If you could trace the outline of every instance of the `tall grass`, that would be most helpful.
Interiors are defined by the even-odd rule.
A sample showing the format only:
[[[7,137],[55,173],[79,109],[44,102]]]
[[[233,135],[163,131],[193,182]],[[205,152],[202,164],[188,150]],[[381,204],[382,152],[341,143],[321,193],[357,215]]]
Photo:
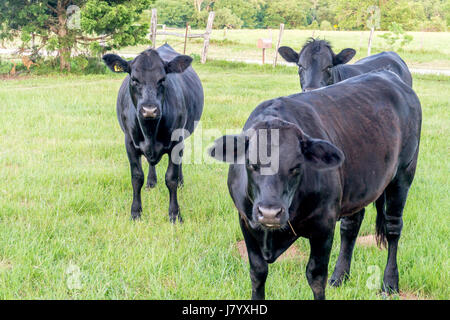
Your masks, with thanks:
[[[242,239],[236,212],[226,187],[227,166],[222,164],[185,164],[184,169],[185,186],[179,191],[179,201],[185,224],[173,226],[168,221],[168,192],[163,182],[167,157],[157,167],[159,183],[155,189],[143,192],[143,219],[137,223],[129,220],[132,193],[128,163],[123,143],[123,135],[118,125],[115,113],[116,96],[123,76],[110,74],[93,76],[52,76],[0,82],[0,232],[0,299],[246,299],[250,297],[249,263],[240,259],[235,243]],[[399,249],[400,289],[422,298],[449,299],[449,265],[449,183],[448,141],[449,131],[449,78],[433,76],[414,77],[414,87],[420,97],[424,115],[420,158],[416,176],[405,210],[404,228]],[[266,99],[299,91],[298,79],[293,68],[278,69],[217,62],[205,65],[195,65],[203,83],[206,98],[202,124],[204,129],[241,128],[249,114],[258,103]],[[305,277],[306,259],[310,247],[305,239],[299,239],[294,245],[302,254],[296,258],[274,263],[270,268],[267,289],[267,299],[312,299],[312,294]],[[387,253],[376,248],[356,246],[350,280],[340,288],[327,288],[328,299],[381,299],[378,290],[366,285],[376,270],[383,271]],[[374,232],[374,210],[370,206],[361,230],[362,236]],[[339,233],[337,231],[329,268],[331,273],[339,251]],[[204,150],[213,138],[202,137]]]

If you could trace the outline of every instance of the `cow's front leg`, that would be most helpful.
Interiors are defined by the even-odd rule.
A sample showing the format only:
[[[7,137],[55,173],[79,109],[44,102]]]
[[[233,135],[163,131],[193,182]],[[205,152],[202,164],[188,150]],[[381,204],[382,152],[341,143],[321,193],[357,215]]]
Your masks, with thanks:
[[[325,288],[327,283],[328,267],[333,239],[333,231],[328,231],[325,235],[315,236],[309,239],[311,250],[309,259],[306,270],[306,276],[309,284],[313,292],[314,298],[316,300],[325,300]]]
[[[126,149],[130,165],[131,177],[132,184],[133,190],[133,200],[131,208],[131,218],[134,220],[140,218],[142,210],[141,195],[141,190],[144,183],[144,173],[142,169],[141,158],[142,154],[139,150],[135,148],[131,140],[126,137],[125,140]]]
[[[179,168],[179,172],[178,185],[179,187],[183,187],[184,183],[184,180],[182,168],[182,164],[180,164]]]
[[[181,161],[179,161],[180,165],[173,162],[171,157],[169,154],[169,162],[165,177],[166,185],[169,191],[170,198],[169,209],[169,218],[172,223],[175,223],[178,217],[178,219],[181,224],[182,220],[179,210],[179,207],[177,197],[177,190],[179,182],[179,176],[181,171],[180,169],[181,165]]]
[[[244,221],[240,218],[241,227],[246,245],[250,267],[250,275],[252,287],[252,300],[265,300],[265,283],[267,278],[268,272],[268,263],[264,259],[262,255],[261,250],[258,244],[251,234],[249,233],[247,229]]]
[[[340,286],[344,281],[348,279],[350,272],[351,263],[353,251],[355,245],[359,230],[363,220],[365,210],[363,209],[355,214],[351,216],[341,218],[340,229],[341,240],[341,244],[339,256],[333,273],[329,281],[330,285],[335,286]]]

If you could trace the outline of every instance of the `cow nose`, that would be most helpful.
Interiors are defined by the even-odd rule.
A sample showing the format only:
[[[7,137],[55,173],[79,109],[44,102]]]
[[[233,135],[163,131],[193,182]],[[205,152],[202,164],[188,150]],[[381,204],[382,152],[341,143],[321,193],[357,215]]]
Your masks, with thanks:
[[[262,224],[268,227],[279,227],[280,225],[281,216],[283,212],[283,208],[279,207],[275,207],[267,208],[269,207],[258,206],[258,221]]]
[[[144,118],[156,118],[158,115],[158,109],[156,106],[150,105],[152,106],[143,106],[141,109],[141,113]]]

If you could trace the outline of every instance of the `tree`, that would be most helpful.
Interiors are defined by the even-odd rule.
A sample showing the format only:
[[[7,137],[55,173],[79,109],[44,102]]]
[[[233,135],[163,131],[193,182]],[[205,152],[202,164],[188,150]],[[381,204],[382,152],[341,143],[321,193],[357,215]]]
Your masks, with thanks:
[[[266,26],[274,27],[279,26],[280,23],[284,23],[288,28],[293,28],[306,25],[306,10],[300,5],[299,1],[293,0],[274,0],[269,2],[266,11],[266,16],[264,20]]]
[[[197,19],[196,16],[200,13],[195,11],[196,5],[194,6],[194,0],[157,0],[154,6],[158,11],[158,23],[166,24],[170,26],[182,27],[186,27],[186,22],[189,22],[193,27],[197,27],[196,23]]]
[[[52,50],[57,50],[61,70],[70,69],[70,59],[73,49],[78,46],[94,48],[93,43],[102,40],[107,48],[116,48],[145,42],[145,37],[148,30],[148,25],[140,25],[136,23],[143,10],[147,8],[152,0],[2,0],[0,4],[0,37],[9,38],[20,36],[25,48],[31,36],[40,38],[38,51],[45,46]]]

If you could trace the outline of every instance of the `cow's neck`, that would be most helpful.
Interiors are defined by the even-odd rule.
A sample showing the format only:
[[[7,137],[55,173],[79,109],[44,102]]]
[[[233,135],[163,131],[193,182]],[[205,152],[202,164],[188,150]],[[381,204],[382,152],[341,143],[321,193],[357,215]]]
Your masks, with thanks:
[[[143,141],[139,141],[139,147],[146,157],[151,158],[156,157],[162,148],[161,144],[157,142],[157,139],[156,139],[160,122],[159,118],[158,120],[138,120],[143,136]]]
[[[273,251],[273,236],[272,232],[268,231],[269,230],[264,230],[263,237],[262,245],[261,248],[262,254],[265,260],[271,260],[273,256],[274,252]]]

